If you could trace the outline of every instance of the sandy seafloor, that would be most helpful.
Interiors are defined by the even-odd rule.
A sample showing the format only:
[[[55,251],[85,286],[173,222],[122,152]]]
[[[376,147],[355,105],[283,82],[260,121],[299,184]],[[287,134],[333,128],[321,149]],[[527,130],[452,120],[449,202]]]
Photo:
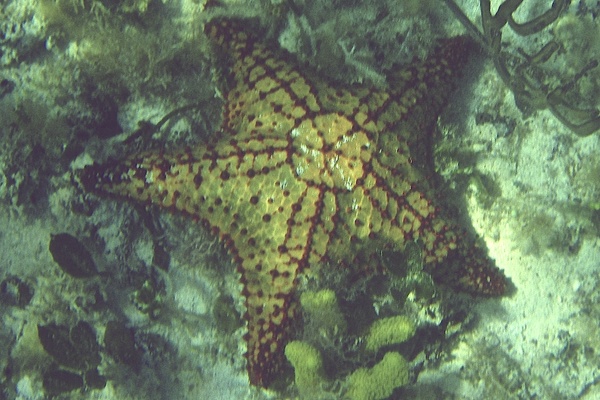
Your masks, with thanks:
[[[222,249],[202,227],[177,216],[155,210],[145,213],[127,204],[84,194],[72,178],[74,170],[92,162],[122,156],[133,150],[124,143],[142,120],[157,122],[170,110],[197,102],[199,109],[176,116],[151,139],[169,148],[201,141],[218,128],[221,99],[201,24],[208,16],[202,0],[5,0],[0,3],[0,277],[3,281],[0,312],[0,399],[45,399],[42,376],[57,365],[39,342],[38,325],[58,324],[71,327],[81,320],[91,325],[101,349],[98,372],[108,380],[102,389],[85,388],[63,393],[58,398],[93,399],[271,399],[295,397],[294,385],[279,391],[250,388],[245,370],[241,290],[235,269]],[[427,305],[416,302],[410,307],[415,316],[429,312],[431,325],[461,311],[467,317],[411,357],[411,383],[393,393],[392,398],[433,399],[600,399],[600,132],[580,137],[564,126],[546,109],[523,114],[487,57],[482,55],[468,65],[468,74],[438,122],[437,168],[466,210],[473,225],[516,290],[508,297],[483,299],[453,293],[443,288]],[[382,85],[386,81],[381,69],[425,55],[434,38],[464,32],[441,2],[305,2],[224,0],[225,14],[261,17],[281,44],[312,65],[338,78]],[[561,18],[536,37],[503,36],[508,51],[531,48],[555,38],[562,46],[546,72],[566,81],[600,53],[600,10],[596,2],[575,1]],[[48,249],[51,235],[65,232],[72,234],[91,252],[101,276],[75,279],[59,269]],[[137,362],[111,353],[104,337],[108,321],[117,321],[132,335]],[[600,68],[595,68],[579,83],[574,98],[599,106]],[[169,272],[150,267],[157,238],[163,238],[171,258]],[[548,9],[550,1],[526,1],[518,13],[518,21],[531,19],[530,10]],[[479,25],[479,2],[459,1],[470,17]],[[218,301],[230,307],[230,319],[217,318]]]

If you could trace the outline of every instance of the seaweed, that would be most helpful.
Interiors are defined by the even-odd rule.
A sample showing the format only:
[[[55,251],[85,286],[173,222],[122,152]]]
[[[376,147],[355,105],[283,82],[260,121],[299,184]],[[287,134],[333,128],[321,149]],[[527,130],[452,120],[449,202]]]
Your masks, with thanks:
[[[517,35],[528,36],[536,34],[553,25],[570,4],[570,0],[554,0],[551,7],[536,17],[521,23],[515,21],[513,14],[522,4],[524,0],[505,0],[498,8],[495,14],[492,14],[490,0],[480,0],[482,23],[482,31],[469,19],[453,0],[445,0],[447,5],[472,36],[479,42],[491,58],[500,77],[514,94],[518,107],[524,112],[547,109],[563,124],[579,136],[587,136],[600,129],[600,110],[593,108],[583,108],[573,105],[571,95],[579,81],[598,65],[598,60],[592,59],[573,76],[553,85],[543,82],[540,76],[546,75],[543,66],[552,56],[559,53],[561,46],[556,40],[552,39],[547,42],[536,52],[529,54],[519,48],[518,55],[506,51],[502,39],[503,29],[508,25]]]

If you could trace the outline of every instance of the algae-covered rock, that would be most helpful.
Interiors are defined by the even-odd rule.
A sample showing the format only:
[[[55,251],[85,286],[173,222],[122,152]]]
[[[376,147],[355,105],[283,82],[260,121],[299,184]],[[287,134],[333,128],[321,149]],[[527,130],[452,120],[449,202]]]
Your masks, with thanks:
[[[224,333],[228,334],[232,333],[243,325],[242,319],[236,308],[232,297],[227,295],[220,295],[215,302],[212,312],[217,328]]]
[[[27,283],[15,276],[9,276],[0,283],[0,301],[3,305],[12,306],[23,307],[27,306],[33,297],[34,291],[32,287]]]

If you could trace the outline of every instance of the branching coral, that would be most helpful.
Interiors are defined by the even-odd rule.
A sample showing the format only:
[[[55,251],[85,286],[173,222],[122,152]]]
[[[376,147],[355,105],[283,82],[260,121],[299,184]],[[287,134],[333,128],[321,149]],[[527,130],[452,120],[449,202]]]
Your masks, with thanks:
[[[491,57],[499,75],[512,91],[520,108],[534,110],[547,109],[567,127],[580,136],[586,136],[600,129],[600,111],[596,109],[587,109],[574,106],[569,95],[573,92],[580,80],[598,66],[598,61],[593,58],[573,76],[558,84],[549,84],[539,77],[546,74],[542,67],[550,58],[561,50],[561,44],[553,39],[544,44],[539,50],[531,54],[519,49],[519,56],[503,49],[502,37],[503,29],[507,24],[517,35],[526,36],[536,34],[554,24],[570,4],[570,0],[555,0],[547,11],[530,20],[520,23],[515,21],[513,16],[524,0],[505,0],[498,8],[495,14],[492,14],[490,0],[480,0],[483,33],[478,29],[456,4],[453,0],[444,0],[448,6],[467,29],[471,35],[476,38]]]

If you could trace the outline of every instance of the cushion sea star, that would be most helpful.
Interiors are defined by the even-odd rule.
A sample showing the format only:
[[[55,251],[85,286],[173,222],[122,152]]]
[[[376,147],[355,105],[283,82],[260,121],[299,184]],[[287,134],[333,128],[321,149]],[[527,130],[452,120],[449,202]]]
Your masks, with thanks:
[[[402,249],[409,240],[422,243],[424,264],[437,280],[473,294],[500,295],[505,291],[505,278],[486,255],[432,203],[433,193],[425,173],[413,160],[427,151],[423,141],[449,96],[460,70],[471,49],[470,41],[461,37],[444,40],[424,62],[415,62],[395,73],[389,90],[330,84],[276,54],[249,32],[242,21],[219,19],[208,23],[204,30],[218,48],[229,55],[232,89],[228,92],[222,131],[215,142],[172,152],[155,151],[132,156],[123,161],[89,166],[78,174],[85,190],[177,210],[200,220],[220,237],[234,257],[241,275],[247,310],[247,366],[251,384],[268,387],[281,367],[283,350],[290,336],[290,325],[296,313],[294,294],[298,275],[317,262],[351,260],[355,254],[383,248]]]

